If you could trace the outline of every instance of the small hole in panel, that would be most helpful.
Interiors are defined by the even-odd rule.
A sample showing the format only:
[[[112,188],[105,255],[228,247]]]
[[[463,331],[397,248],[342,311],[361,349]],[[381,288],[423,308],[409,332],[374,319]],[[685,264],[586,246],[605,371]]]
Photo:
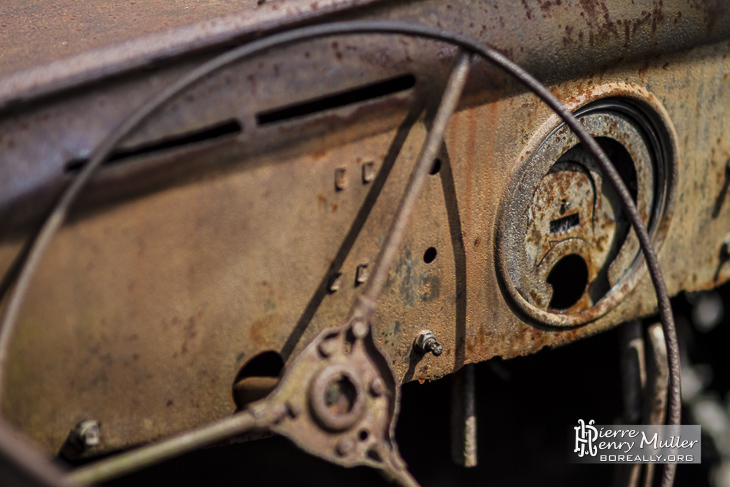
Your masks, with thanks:
[[[279,376],[283,368],[284,363],[280,355],[274,351],[267,351],[259,354],[248,361],[241,369],[234,380],[233,389],[233,397],[236,404],[239,409],[243,409],[248,404],[267,396],[279,383]]]
[[[363,429],[364,430],[360,430],[358,434],[358,437],[360,441],[365,441],[367,440],[369,436],[369,432],[368,431]]]
[[[429,247],[424,253],[423,258],[424,262],[428,264],[432,263],[436,258],[437,256],[437,250],[433,247]]]
[[[557,262],[550,272],[547,278],[547,283],[552,286],[553,294],[550,302],[549,307],[556,310],[565,310],[570,308],[576,304],[582,297],[586,289],[588,282],[588,269],[585,260],[577,254],[571,254],[564,257]]]
[[[383,461],[381,456],[377,451],[373,449],[369,449],[366,454],[368,458],[374,461],[379,463]]]

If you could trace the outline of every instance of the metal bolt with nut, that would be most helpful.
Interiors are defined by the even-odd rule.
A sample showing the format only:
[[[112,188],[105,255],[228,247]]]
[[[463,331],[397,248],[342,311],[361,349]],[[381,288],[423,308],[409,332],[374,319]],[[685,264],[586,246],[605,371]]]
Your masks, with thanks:
[[[72,440],[76,445],[85,449],[91,448],[99,445],[101,440],[100,425],[98,421],[94,420],[84,420],[77,425],[72,432]]]
[[[91,449],[97,447],[101,444],[101,438],[100,423],[96,420],[88,419],[80,422],[75,426],[71,430],[66,440],[59,451],[59,455],[68,460],[74,460],[80,458]]]
[[[414,344],[416,351],[422,354],[431,353],[435,356],[440,356],[443,351],[443,347],[438,342],[434,333],[429,330],[422,330],[416,339]]]

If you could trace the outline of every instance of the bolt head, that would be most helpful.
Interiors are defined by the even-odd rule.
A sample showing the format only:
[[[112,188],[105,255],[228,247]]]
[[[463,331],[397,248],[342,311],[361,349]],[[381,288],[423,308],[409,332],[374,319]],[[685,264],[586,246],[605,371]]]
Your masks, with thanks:
[[[437,356],[441,355],[443,352],[443,347],[438,342],[434,333],[429,330],[422,330],[414,342],[414,348],[418,353],[425,354],[430,352]]]
[[[429,340],[436,340],[435,334],[429,330],[422,330],[416,338],[414,345],[416,351],[423,354],[429,351],[426,347]]]

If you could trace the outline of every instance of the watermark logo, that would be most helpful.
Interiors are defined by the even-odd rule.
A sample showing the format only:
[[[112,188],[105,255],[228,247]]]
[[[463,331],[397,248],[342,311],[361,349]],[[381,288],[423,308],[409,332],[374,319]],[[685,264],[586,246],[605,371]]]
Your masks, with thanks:
[[[572,428],[575,440],[572,455],[573,461],[577,463],[700,463],[701,454],[700,425],[665,426],[655,425],[596,425],[594,419],[587,422],[579,418],[578,425]]]
[[[585,424],[584,420],[578,419],[579,425],[575,427],[575,446],[574,453],[578,453],[578,457],[582,458],[586,455],[595,456],[597,455],[597,447],[595,443],[598,438],[598,431],[594,424],[595,420],[590,420],[588,425]]]

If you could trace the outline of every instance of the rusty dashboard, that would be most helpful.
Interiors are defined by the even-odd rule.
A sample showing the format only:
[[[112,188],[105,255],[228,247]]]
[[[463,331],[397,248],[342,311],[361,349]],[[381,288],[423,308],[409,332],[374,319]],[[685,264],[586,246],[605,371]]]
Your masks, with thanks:
[[[126,450],[234,417],[263,397],[306,397],[267,417],[274,432],[317,443],[312,453],[346,465],[377,465],[406,485],[391,434],[401,383],[437,380],[455,373],[469,384],[468,365],[499,358],[504,360],[575,342],[656,313],[657,299],[637,238],[617,193],[588,149],[558,115],[518,79],[457,43],[416,33],[420,28],[458,35],[496,51],[538,78],[606,152],[629,191],[656,251],[669,294],[714,289],[730,278],[727,192],[730,181],[730,12],[722,2],[664,1],[396,1],[358,0],[226,2],[140,2],[124,6],[86,0],[56,10],[30,2],[0,8],[12,24],[4,29],[0,73],[0,265],[5,313],[15,312],[13,333],[0,360],[2,417],[47,454],[86,459]],[[73,182],[95,161],[99,165],[75,197],[22,294],[22,307],[7,306],[36,234]],[[422,160],[428,165],[401,227],[400,209]],[[82,449],[68,446],[91,418],[100,434]],[[413,33],[363,27],[369,22],[415,26]],[[360,429],[356,439],[342,438],[358,420],[383,430]],[[382,263],[397,226],[400,237],[385,271]],[[348,22],[354,27],[320,33],[316,29]],[[336,364],[310,379],[323,360]],[[364,310],[371,328],[364,329],[357,313]],[[329,386],[344,386],[334,400]]]

